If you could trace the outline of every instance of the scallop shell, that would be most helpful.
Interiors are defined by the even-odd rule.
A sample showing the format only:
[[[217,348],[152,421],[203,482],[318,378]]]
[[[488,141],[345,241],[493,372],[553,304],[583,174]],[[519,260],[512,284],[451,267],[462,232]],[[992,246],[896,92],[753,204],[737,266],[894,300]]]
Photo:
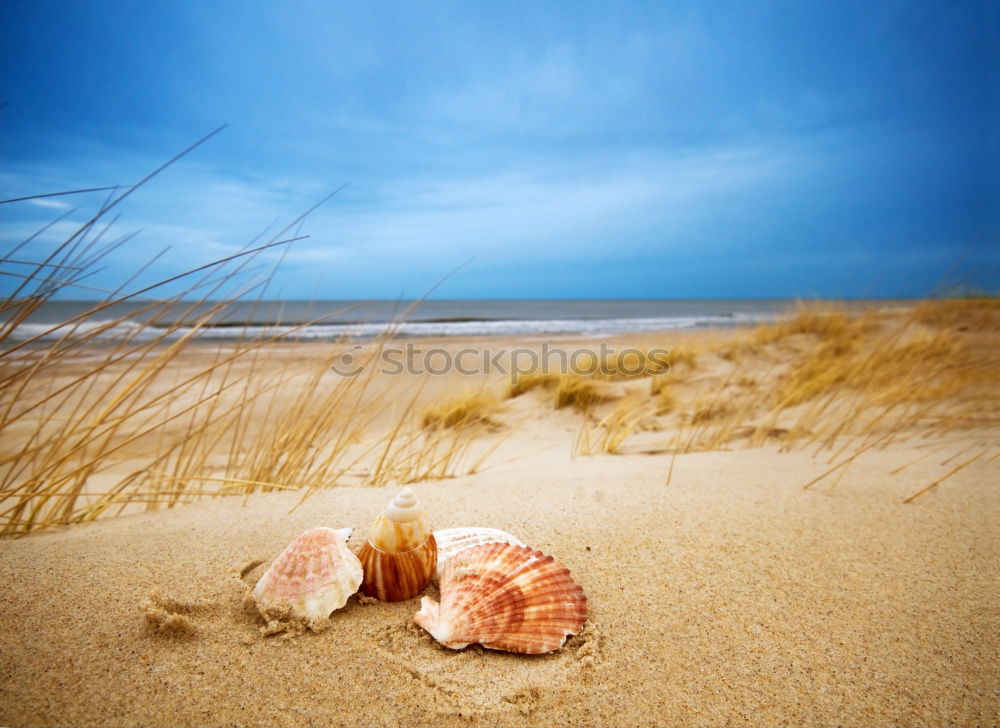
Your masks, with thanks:
[[[407,487],[400,492],[374,522],[368,539],[358,555],[365,574],[360,590],[365,594],[386,601],[401,601],[414,597],[426,587],[434,573],[437,561],[437,547],[427,514],[420,505],[411,489]]]
[[[581,587],[573,581],[567,568],[552,558],[528,547],[503,543],[492,543],[464,549],[447,561],[441,579],[441,603],[425,596],[413,621],[446,647],[460,649],[476,642],[490,649],[536,654],[551,652],[560,648],[568,636],[579,633],[587,618],[587,600]]]
[[[435,578],[439,583],[446,562],[460,551],[473,546],[491,543],[509,543],[517,545],[525,545],[514,536],[498,529],[483,527],[463,527],[438,530],[434,532],[437,548],[437,562]]]
[[[347,547],[345,536],[350,537],[350,529],[335,530],[330,528],[318,527],[301,534],[277,556],[255,586],[253,593],[265,606],[278,607],[285,604],[290,605],[292,613],[311,622],[325,618],[346,604],[349,597],[357,591],[363,577],[361,562]]]

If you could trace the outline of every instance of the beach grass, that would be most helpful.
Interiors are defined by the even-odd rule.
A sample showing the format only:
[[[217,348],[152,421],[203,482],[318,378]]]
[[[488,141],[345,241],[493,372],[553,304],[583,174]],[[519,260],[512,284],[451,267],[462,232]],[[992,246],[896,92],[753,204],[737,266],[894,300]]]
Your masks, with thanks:
[[[507,392],[507,398],[514,398],[531,391],[540,388],[546,389],[555,387],[558,383],[560,379],[560,374],[556,372],[549,372],[534,371],[520,374],[519,374],[508,387]]]
[[[110,197],[89,220],[32,268],[0,305],[0,529],[0,536],[10,537],[53,526],[79,523],[141,509],[168,508],[207,496],[240,495],[273,490],[300,490],[304,497],[316,489],[340,484],[371,485],[448,477],[479,465],[468,451],[470,437],[454,428],[446,433],[424,433],[415,406],[419,391],[401,400],[372,385],[376,366],[363,366],[359,376],[340,376],[331,369],[350,342],[309,350],[309,356],[286,356],[280,347],[313,321],[273,329],[273,333],[253,335],[246,327],[223,346],[200,346],[197,336],[215,321],[224,320],[236,302],[256,300],[266,289],[272,273],[254,278],[250,266],[263,251],[299,239],[281,237],[305,216],[300,216],[267,242],[156,283],[130,290],[134,275],[84,309],[26,339],[13,336],[18,327],[60,292],[74,292],[97,264],[128,240],[128,235],[100,245],[111,226],[109,211],[139,184],[118,197]],[[386,335],[367,350],[372,361],[393,332],[391,324]],[[139,304],[127,315],[112,315],[114,305],[125,302]],[[373,428],[377,420],[390,418],[390,427]],[[15,246],[2,260],[9,260],[23,246]]]
[[[557,410],[569,407],[585,412],[598,404],[611,401],[617,398],[616,391],[605,384],[601,379],[570,373],[560,377],[554,391],[554,405]]]
[[[556,408],[571,407],[583,414],[573,450],[578,454],[629,452],[626,441],[642,431],[662,430],[662,444],[646,451],[670,450],[674,442],[682,452],[710,451],[734,446],[758,447],[769,441],[779,442],[782,452],[803,447],[834,462],[889,443],[940,436],[956,429],[990,428],[996,421],[981,405],[1000,396],[1000,306],[995,298],[961,300],[927,300],[892,309],[858,308],[839,303],[799,305],[775,322],[726,339],[723,343],[673,349],[670,370],[647,375],[646,397],[636,395],[642,389],[615,393],[608,389],[609,380],[630,382],[632,378],[608,376],[607,367],[588,374],[526,373],[509,391],[513,395],[544,387]]]
[[[456,429],[479,425],[496,428],[499,424],[495,418],[502,405],[501,399],[490,391],[468,389],[423,409],[421,416],[421,423],[424,428],[431,429],[449,428]]]
[[[116,198],[110,198],[91,219],[31,270],[0,306],[0,535],[7,536],[144,509],[168,508],[205,497],[279,490],[313,491],[336,485],[381,485],[450,477],[481,468],[486,455],[476,443],[484,428],[495,431],[505,400],[540,391],[539,411],[567,409],[581,412],[581,425],[572,447],[577,454],[622,453],[632,436],[653,431],[665,451],[693,452],[779,441],[782,449],[808,448],[840,473],[861,453],[899,441],[994,426],[997,418],[982,406],[1000,396],[1000,307],[996,299],[928,300],[895,310],[860,310],[839,303],[801,305],[779,320],[712,346],[638,347],[600,361],[577,358],[582,372],[535,371],[520,374],[501,396],[480,386],[428,402],[420,384],[401,397],[378,383],[374,363],[393,330],[368,348],[358,376],[341,376],[332,369],[350,342],[309,350],[309,356],[288,356],[280,347],[311,321],[253,336],[247,329],[220,348],[197,345],[200,332],[228,314],[232,304],[261,295],[270,277],[249,277],[250,265],[268,248],[288,244],[284,231],[265,243],[135,291],[129,279],[84,310],[24,341],[12,334],[57,293],[81,286],[86,274],[128,237],[101,244],[111,226],[104,222]],[[139,302],[128,317],[108,315],[114,303]]]

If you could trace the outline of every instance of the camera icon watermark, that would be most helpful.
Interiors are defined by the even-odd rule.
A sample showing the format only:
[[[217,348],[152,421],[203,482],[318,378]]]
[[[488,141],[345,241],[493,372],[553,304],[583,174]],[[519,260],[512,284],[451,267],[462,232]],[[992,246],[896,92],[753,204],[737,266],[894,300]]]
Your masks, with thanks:
[[[364,354],[366,347],[362,345],[353,345],[350,349],[341,353],[333,362],[330,366],[331,370],[343,377],[354,377],[361,373],[364,369],[365,359]]]

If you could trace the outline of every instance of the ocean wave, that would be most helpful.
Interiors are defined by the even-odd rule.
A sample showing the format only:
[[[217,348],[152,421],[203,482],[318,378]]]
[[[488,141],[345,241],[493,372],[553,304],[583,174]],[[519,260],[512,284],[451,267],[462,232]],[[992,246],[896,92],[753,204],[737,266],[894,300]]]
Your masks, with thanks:
[[[399,338],[500,336],[550,336],[571,335],[588,337],[673,330],[753,325],[771,320],[772,316],[756,313],[733,312],[703,316],[685,316],[638,318],[536,319],[420,321],[318,324],[304,326],[255,324],[244,326],[213,326],[200,328],[194,335],[198,340],[231,340],[275,337],[290,340],[310,340],[369,339],[381,336],[391,330]],[[167,328],[150,326],[127,319],[86,321],[62,326],[38,323],[23,323],[15,329],[8,340],[21,342],[30,340],[51,341],[70,336],[74,339],[87,338],[95,343],[111,343],[125,340],[144,342],[160,339],[175,340],[192,332],[192,327]]]
[[[22,323],[9,334],[8,340],[20,342],[33,340],[48,341],[56,341],[67,337],[76,340],[87,338],[96,341],[119,341],[132,337],[138,340],[151,340],[156,338],[155,333],[139,322],[127,320],[84,320],[67,324],[39,323]]]

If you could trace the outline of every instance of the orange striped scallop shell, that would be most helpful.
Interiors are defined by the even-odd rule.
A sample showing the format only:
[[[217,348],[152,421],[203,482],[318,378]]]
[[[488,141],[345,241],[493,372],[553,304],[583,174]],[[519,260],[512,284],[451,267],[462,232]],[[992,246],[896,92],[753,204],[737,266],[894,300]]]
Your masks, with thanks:
[[[441,602],[425,597],[413,621],[426,630],[439,642],[452,649],[461,649],[476,642],[488,648],[530,654],[548,653],[559,649],[570,635],[578,634],[587,618],[587,600],[582,588],[573,580],[568,569],[554,559],[528,547],[505,543],[490,543],[462,550],[447,562],[441,576]]]

